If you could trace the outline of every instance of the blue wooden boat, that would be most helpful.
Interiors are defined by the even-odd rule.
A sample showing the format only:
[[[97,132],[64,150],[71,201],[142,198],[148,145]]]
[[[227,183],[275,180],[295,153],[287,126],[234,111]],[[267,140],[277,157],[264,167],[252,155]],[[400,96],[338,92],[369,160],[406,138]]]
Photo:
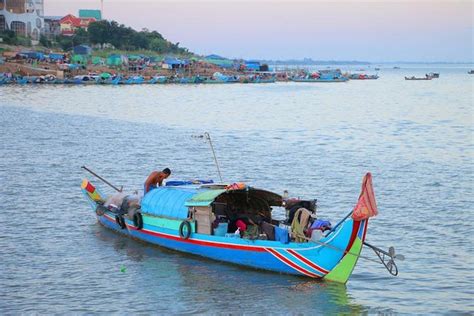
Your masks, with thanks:
[[[167,248],[216,260],[258,269],[299,276],[333,281],[343,283],[347,282],[358,260],[367,233],[368,219],[354,220],[348,215],[330,230],[308,239],[289,239],[285,226],[271,218],[272,207],[279,207],[285,204],[285,199],[276,193],[243,185],[231,186],[190,182],[186,183],[172,182],[163,187],[158,187],[145,194],[141,200],[135,195],[126,195],[121,193],[107,197],[88,180],[84,179],[81,188],[100,224],[112,230],[130,237]],[[213,223],[232,218],[243,214],[253,216],[259,213],[274,229],[275,235],[280,234],[276,240],[268,240],[257,238],[242,238],[230,228],[228,223],[219,223],[213,229]],[[121,200],[113,204],[114,199]]]
[[[141,84],[145,82],[144,78],[141,76],[131,76],[133,77],[129,77],[124,83],[125,84]]]

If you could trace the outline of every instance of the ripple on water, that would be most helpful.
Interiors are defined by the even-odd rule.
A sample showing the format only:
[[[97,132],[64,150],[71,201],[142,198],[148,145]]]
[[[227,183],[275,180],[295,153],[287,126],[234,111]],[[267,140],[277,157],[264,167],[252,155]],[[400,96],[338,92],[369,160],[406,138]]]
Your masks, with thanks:
[[[470,83],[459,70],[446,70],[436,89],[420,92],[390,71],[379,81],[340,85],[280,84],[264,86],[244,85],[184,87],[178,86],[120,87],[0,87],[0,200],[3,210],[0,216],[0,258],[3,268],[0,274],[0,309],[6,313],[143,313],[201,314],[214,313],[339,314],[384,313],[428,314],[439,313],[474,313],[472,266],[474,262],[472,240],[473,175]],[[393,245],[407,260],[397,263],[401,274],[396,278],[390,277],[381,265],[361,258],[347,287],[329,283],[247,269],[178,253],[125,238],[99,226],[78,188],[83,177],[80,167],[85,164],[127,190],[140,189],[150,170],[170,166],[175,179],[216,178],[217,174],[207,143],[192,136],[210,131],[225,179],[241,180],[279,192],[289,189],[291,195],[318,199],[320,217],[336,221],[352,208],[359,194],[361,178],[366,171],[372,171],[380,215],[370,223],[367,237],[370,243],[386,248]],[[376,258],[367,248],[363,255]]]

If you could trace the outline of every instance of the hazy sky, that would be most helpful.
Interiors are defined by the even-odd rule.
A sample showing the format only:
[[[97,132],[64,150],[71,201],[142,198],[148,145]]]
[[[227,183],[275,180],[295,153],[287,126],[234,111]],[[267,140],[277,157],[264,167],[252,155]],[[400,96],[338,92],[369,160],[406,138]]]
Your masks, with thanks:
[[[317,1],[235,0],[208,1],[202,0],[173,1],[169,0],[104,0],[104,17],[133,27],[138,30],[144,28],[158,31],[168,39],[199,54],[216,53],[227,57],[246,58],[288,59],[293,58],[300,59],[306,57],[321,60],[413,61],[473,61],[473,30],[473,2],[450,0],[435,1],[421,0],[370,0],[366,1],[348,0]],[[77,14],[79,8],[100,9],[100,0],[45,0],[45,15],[65,15],[69,13]]]

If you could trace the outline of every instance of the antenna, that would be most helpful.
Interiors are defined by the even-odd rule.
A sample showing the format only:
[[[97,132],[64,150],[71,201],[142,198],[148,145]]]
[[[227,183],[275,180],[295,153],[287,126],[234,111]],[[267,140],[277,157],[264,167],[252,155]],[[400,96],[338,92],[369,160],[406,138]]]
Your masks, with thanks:
[[[206,132],[201,135],[196,135],[191,137],[199,138],[203,138],[207,141],[209,142],[210,147],[212,151],[213,156],[216,166],[219,176],[221,183],[223,182],[223,181],[221,173],[214,149],[210,135],[208,132]]]

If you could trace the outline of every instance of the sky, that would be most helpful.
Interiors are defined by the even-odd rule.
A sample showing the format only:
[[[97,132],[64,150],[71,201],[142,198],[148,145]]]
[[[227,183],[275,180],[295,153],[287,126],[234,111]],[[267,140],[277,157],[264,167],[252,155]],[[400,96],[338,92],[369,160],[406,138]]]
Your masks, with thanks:
[[[138,30],[145,28],[158,31],[166,38],[193,52],[204,55],[213,53],[231,58],[281,59],[350,60],[377,62],[404,61],[445,62],[473,62],[474,24],[473,2],[453,0],[334,0],[330,1],[308,0],[213,0],[104,0],[104,18],[117,21]],[[100,9],[100,0],[45,0],[45,15],[55,15],[78,14],[78,9]]]

